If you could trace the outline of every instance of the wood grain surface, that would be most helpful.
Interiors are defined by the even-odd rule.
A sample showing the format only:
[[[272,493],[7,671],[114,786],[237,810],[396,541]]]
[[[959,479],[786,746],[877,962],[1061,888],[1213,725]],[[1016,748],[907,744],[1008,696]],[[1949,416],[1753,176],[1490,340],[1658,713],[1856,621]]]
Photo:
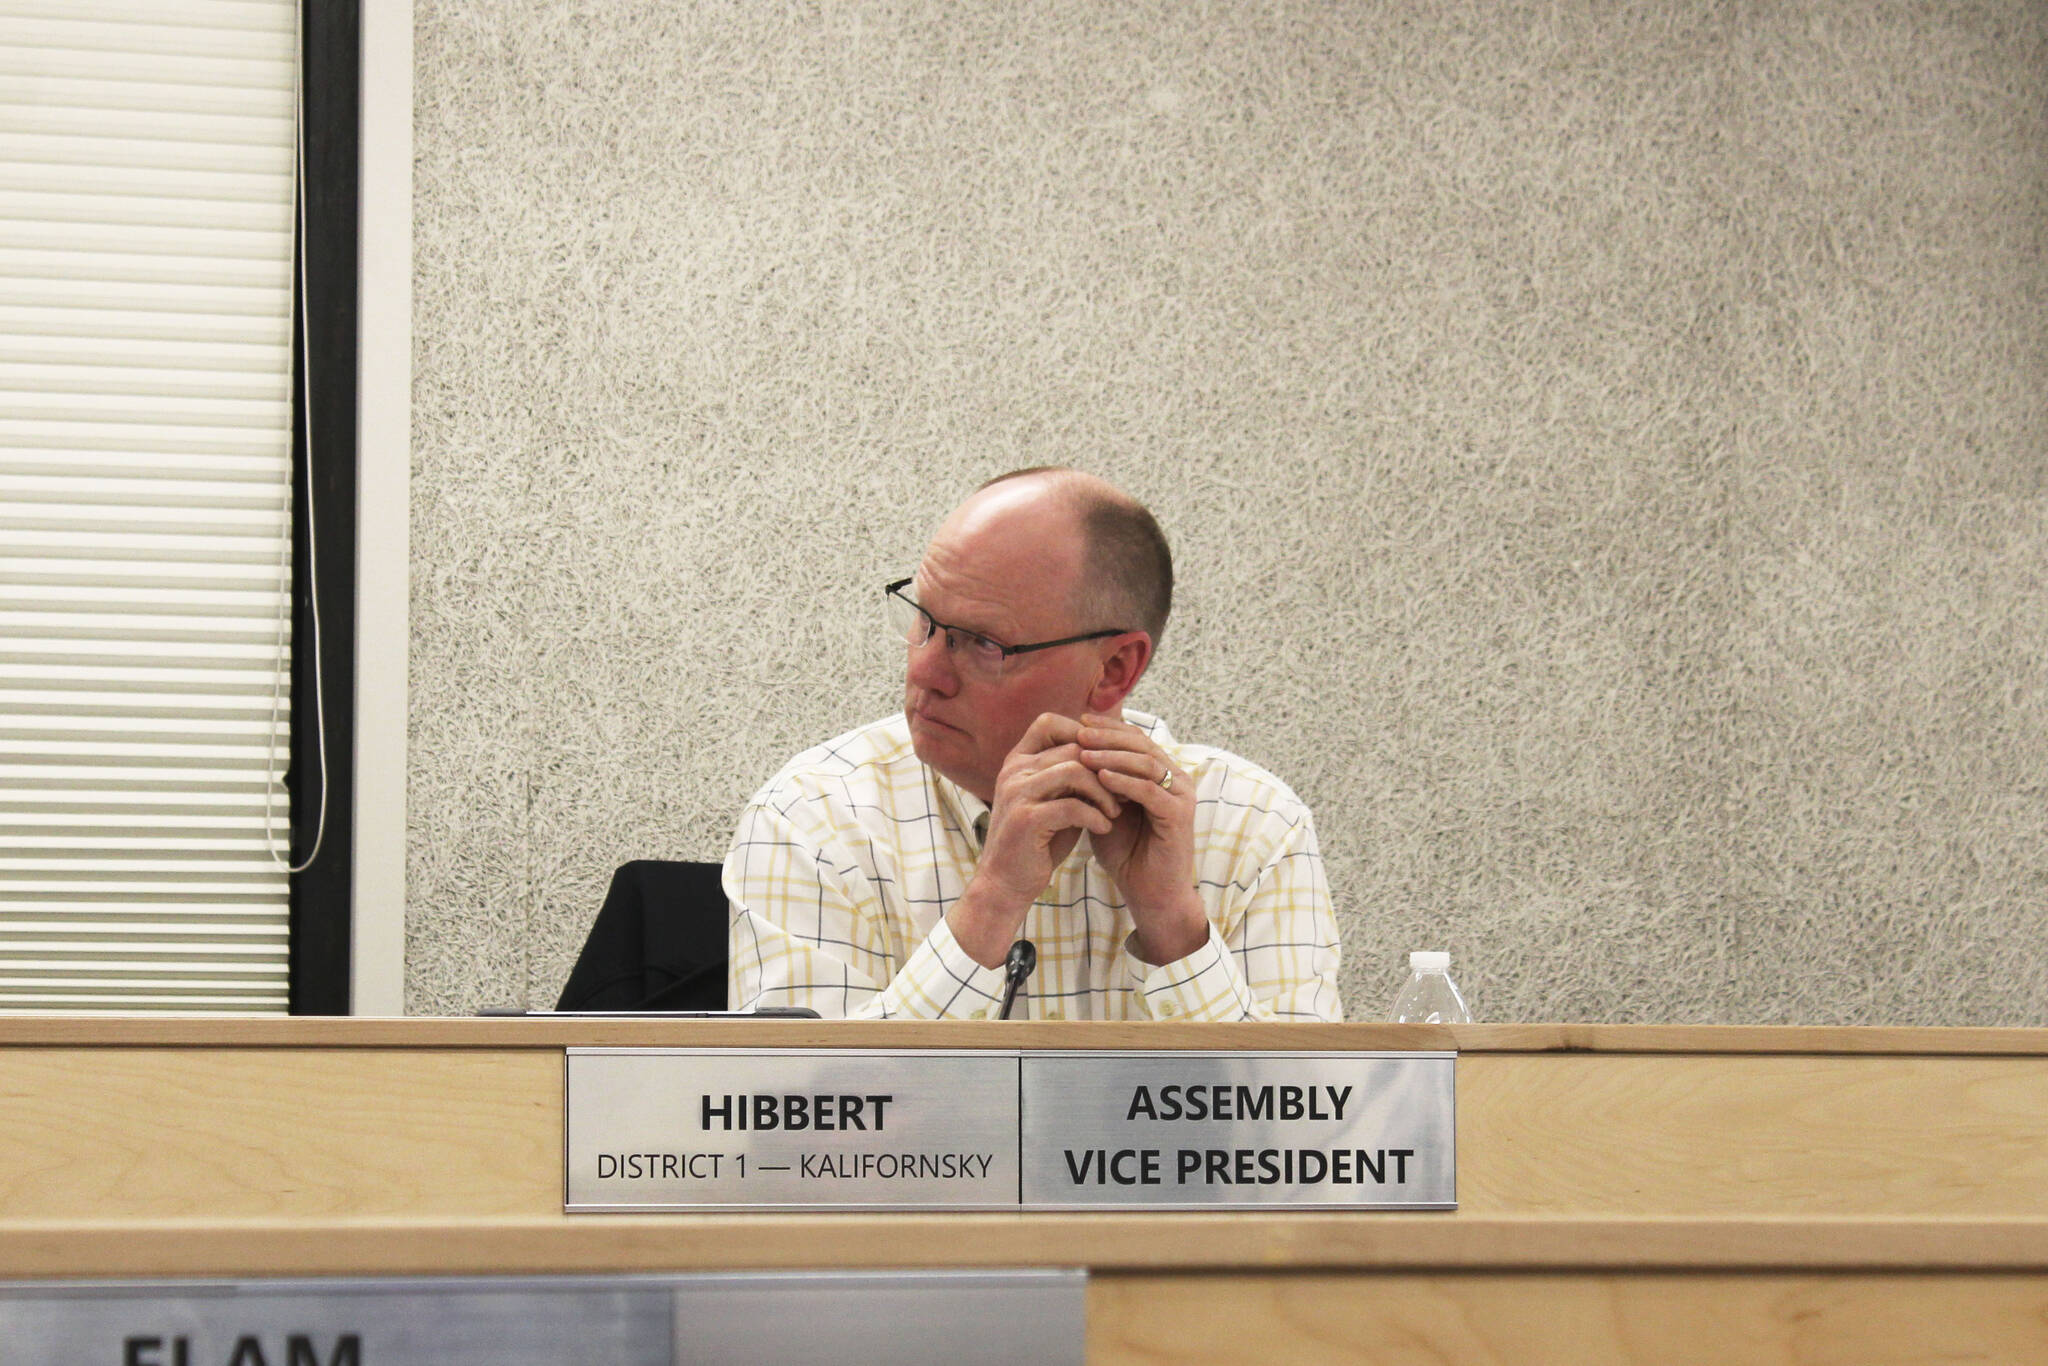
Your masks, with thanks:
[[[1939,1057],[1890,1055],[1596,1054],[1558,1055],[1466,1054],[1458,1062],[1459,1200],[1464,1213],[1585,1214],[2048,1214],[2048,1059],[2032,1056]]]
[[[96,1023],[91,1038],[152,1040],[146,1046],[26,1044],[0,1050],[0,1218],[542,1213],[560,1210],[563,1047],[507,1037],[527,1028],[560,1031],[560,1023],[412,1021],[274,1032],[272,1038],[346,1037],[335,1047],[268,1043],[264,1032],[211,1024],[212,1044],[163,1042],[164,1022]],[[1736,1048],[1707,1053],[1466,1051],[1458,1060],[1459,1215],[1925,1215],[1991,1217],[2048,1213],[2048,1055],[2016,1052],[1970,1056],[1880,1050],[1793,1054]],[[807,1048],[818,1027],[629,1023],[599,1033],[607,1041],[709,1046],[734,1036]],[[1117,1029],[1174,1048],[1203,1029]],[[431,1045],[480,1030],[491,1037],[452,1047]],[[870,1040],[893,1037],[883,1025],[842,1036]],[[979,1033],[963,1026],[938,1030],[949,1041]]]
[[[871,1047],[905,1038],[901,1027],[610,1021],[100,1021],[6,1021],[12,1046],[0,1045],[0,1268],[10,1275],[480,1270],[654,1269],[713,1266],[1076,1265],[1123,1269],[1830,1268],[1858,1270],[2048,1268],[2048,1053],[2016,1037],[1971,1056],[1950,1031],[1803,1031],[1806,1051],[1779,1048],[1753,1030],[1710,1031],[1715,1050],[1685,1054],[1642,1045],[1644,1031],[1621,1029],[1563,1048],[1520,1027],[1511,1047],[1465,1050],[1458,1061],[1459,1211],[1443,1214],[1007,1214],[566,1216],[563,1212],[563,1036],[583,1043],[652,1046],[815,1045],[820,1036]],[[909,1033],[943,1045],[1070,1046],[1076,1026],[912,1027]],[[1235,1032],[1181,1026],[1081,1030],[1091,1047],[1223,1041]],[[1358,1045],[1388,1026],[1249,1031],[1268,1047]]]
[[[559,1213],[563,1165],[563,1058],[559,1051],[88,1048],[0,1049],[0,1221],[73,1217],[147,1220],[198,1217]]]
[[[1839,1277],[1709,1274],[1612,1277],[1582,1275],[1249,1275],[1195,1276],[1101,1275],[1091,1278],[1088,1292],[1089,1362],[1271,1366],[1281,1363],[1369,1362],[1379,1366],[1439,1366],[1451,1362],[1519,1366],[1917,1366],[1932,1362],[2022,1363],[2048,1361],[2048,1279],[2037,1276],[1909,1274]]]

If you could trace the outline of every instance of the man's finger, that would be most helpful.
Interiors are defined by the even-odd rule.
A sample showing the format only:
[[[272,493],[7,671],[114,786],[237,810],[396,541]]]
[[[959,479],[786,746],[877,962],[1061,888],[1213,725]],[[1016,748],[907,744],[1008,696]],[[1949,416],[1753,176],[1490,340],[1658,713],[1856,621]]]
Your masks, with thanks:
[[[1121,803],[1103,784],[1095,772],[1077,760],[1069,760],[1016,778],[1010,786],[1013,796],[1044,802],[1067,796],[1076,796],[1101,808],[1111,819],[1120,813]]]
[[[1164,758],[1164,752],[1144,731],[1129,723],[1087,714],[1077,728],[1076,740],[1084,749],[1115,750],[1151,754]]]
[[[1096,804],[1077,796],[1061,796],[1042,801],[1032,800],[1010,808],[1005,814],[1000,832],[991,830],[990,847],[1002,842],[1015,849],[1011,842],[1020,836],[1053,849],[1057,859],[1064,856],[1057,843],[1060,832],[1086,829],[1097,834],[1106,834],[1113,826],[1113,819]]]
[[[1110,791],[1138,804],[1156,821],[1167,821],[1175,818],[1182,810],[1181,799],[1187,795],[1180,790],[1181,779],[1177,777],[1173,788],[1163,787],[1156,778],[1136,776],[1117,769],[1103,769],[1099,776]]]
[[[1042,713],[1031,724],[1011,752],[1012,755],[1030,755],[1064,744],[1073,743],[1081,727],[1074,719],[1055,713]]]
[[[1157,782],[1163,781],[1167,773],[1174,771],[1169,761],[1150,752],[1103,749],[1079,749],[1076,756],[1079,762],[1097,772],[1114,771]],[[1175,785],[1183,780],[1183,775],[1176,774]]]
[[[1078,743],[1055,744],[1045,749],[1028,753],[1021,749],[1013,750],[1005,764],[1005,772],[1026,772],[1042,770],[1060,763],[1079,759],[1082,751]]]
[[[1096,835],[1107,835],[1113,827],[1113,820],[1098,807],[1079,798],[1071,797],[1042,804],[1035,808],[1034,815],[1052,825],[1055,830],[1078,828],[1085,829]]]

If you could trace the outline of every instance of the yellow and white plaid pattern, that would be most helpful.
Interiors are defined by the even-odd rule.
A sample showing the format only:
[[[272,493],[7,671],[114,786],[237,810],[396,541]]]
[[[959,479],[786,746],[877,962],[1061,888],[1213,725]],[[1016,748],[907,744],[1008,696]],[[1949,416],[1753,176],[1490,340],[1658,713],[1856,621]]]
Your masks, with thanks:
[[[725,862],[722,883],[731,906],[729,992],[732,1008],[807,1005],[828,1018],[991,1018],[1000,1004],[1003,972],[980,966],[958,946],[943,918],[973,874],[985,825],[985,804],[919,762],[901,714],[848,733],[797,756],[750,801]],[[1175,964],[1148,966],[1129,951],[1133,923],[1118,888],[1093,857],[1085,832],[1027,916],[1021,933],[1038,947],[1037,969],[1020,994],[1011,1018],[1059,1019],[1340,1020],[1338,935],[1309,811],[1286,785],[1254,764],[1217,749],[1176,744],[1156,717],[1125,711],[1195,779],[1197,793],[1195,877],[1210,918],[1209,943]]]

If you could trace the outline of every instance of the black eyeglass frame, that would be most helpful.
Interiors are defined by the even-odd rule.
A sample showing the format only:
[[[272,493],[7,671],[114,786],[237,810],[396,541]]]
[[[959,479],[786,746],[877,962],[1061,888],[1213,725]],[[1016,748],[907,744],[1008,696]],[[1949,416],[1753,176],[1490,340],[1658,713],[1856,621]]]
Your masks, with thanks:
[[[1085,633],[1055,640],[1019,645],[1006,645],[978,631],[941,622],[902,590],[913,582],[913,578],[907,577],[885,585],[885,596],[899,599],[922,616],[931,626],[924,639],[928,640],[939,631],[947,632],[949,649],[955,635],[986,642],[999,650],[1004,662],[1015,656],[1067,645],[1132,633],[1134,628],[1114,628]]]

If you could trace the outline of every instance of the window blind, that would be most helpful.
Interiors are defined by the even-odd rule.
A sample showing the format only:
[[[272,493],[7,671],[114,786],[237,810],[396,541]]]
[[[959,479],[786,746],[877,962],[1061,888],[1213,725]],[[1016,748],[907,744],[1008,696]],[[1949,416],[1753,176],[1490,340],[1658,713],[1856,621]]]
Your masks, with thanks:
[[[288,1006],[288,810],[281,782],[289,748],[290,398],[296,14],[291,0],[0,0],[0,1011],[173,1010],[282,1013]]]

